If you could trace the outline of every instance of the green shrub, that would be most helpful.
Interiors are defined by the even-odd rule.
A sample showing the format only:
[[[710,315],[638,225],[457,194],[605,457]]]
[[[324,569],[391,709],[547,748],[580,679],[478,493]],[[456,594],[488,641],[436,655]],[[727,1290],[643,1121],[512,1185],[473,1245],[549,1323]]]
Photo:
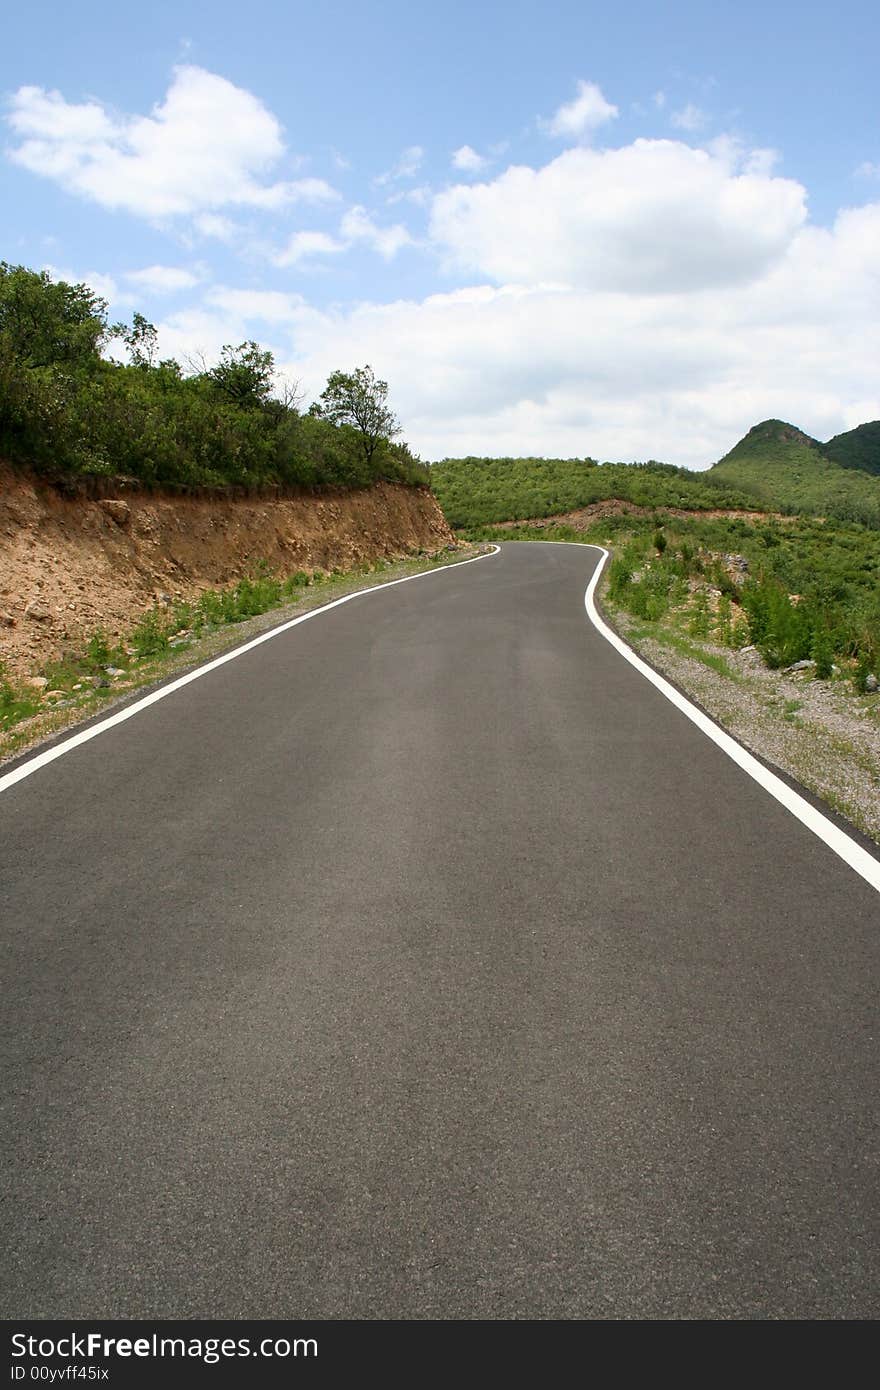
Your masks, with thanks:
[[[140,659],[160,655],[168,650],[169,643],[169,633],[159,608],[155,607],[143,616],[131,634],[131,643]]]
[[[2,663],[0,663],[0,728],[7,729],[17,722],[34,714],[41,708],[40,700],[34,695],[16,690],[7,677]]]
[[[691,635],[698,637],[706,637],[710,635],[712,622],[707,592],[703,589],[698,589],[695,594],[688,626]]]
[[[97,629],[89,640],[86,651],[86,655],[89,665],[95,668],[100,668],[112,663],[112,653],[106,635],[101,629]]]
[[[764,580],[744,586],[742,601],[749,620],[752,639],[768,666],[775,669],[809,657],[813,636],[809,612],[793,604],[782,586],[773,580]]]

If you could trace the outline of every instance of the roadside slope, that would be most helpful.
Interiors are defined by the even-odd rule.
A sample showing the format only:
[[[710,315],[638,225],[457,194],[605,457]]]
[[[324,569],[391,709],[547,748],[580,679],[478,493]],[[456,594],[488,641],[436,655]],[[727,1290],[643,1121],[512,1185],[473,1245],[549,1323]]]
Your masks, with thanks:
[[[101,499],[67,495],[10,469],[0,469],[0,658],[12,674],[28,675],[101,627],[112,638],[120,637],[157,598],[167,601],[193,599],[203,588],[231,583],[263,566],[284,575],[301,570],[349,568],[359,563],[437,549],[454,540],[435,498],[426,490],[386,482],[360,491],[299,497],[247,499],[165,496],[138,491],[117,492]]]

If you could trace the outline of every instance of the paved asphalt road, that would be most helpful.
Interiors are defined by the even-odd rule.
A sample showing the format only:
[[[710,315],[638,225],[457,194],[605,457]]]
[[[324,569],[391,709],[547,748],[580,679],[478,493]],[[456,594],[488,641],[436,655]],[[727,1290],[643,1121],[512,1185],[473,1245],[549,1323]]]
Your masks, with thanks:
[[[7,1316],[437,1317],[851,1317],[878,1313],[876,1015],[880,921],[878,894],[736,767],[587,624],[582,598],[597,552],[534,543],[352,601],[223,666],[0,794],[6,1077],[2,1307]]]

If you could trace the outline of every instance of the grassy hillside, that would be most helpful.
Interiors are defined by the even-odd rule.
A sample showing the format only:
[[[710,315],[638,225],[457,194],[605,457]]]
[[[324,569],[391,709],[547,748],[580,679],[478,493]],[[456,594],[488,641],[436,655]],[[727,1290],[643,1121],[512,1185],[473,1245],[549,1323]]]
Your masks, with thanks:
[[[863,426],[823,445],[786,422],[771,419],[753,427],[733,449],[707,472],[706,480],[737,488],[766,506],[793,513],[820,514],[880,529],[880,484],[855,458],[872,456],[872,426]],[[843,456],[851,461],[841,467]]]
[[[875,475],[880,475],[880,420],[860,425],[854,429],[836,436],[821,448],[824,455],[833,462],[845,468],[856,469]]]
[[[431,467],[431,483],[451,525],[459,527],[481,527],[501,521],[545,517],[569,511],[614,497],[639,506],[708,510],[720,507],[747,507],[755,505],[744,492],[708,476],[654,462],[643,464],[598,464],[590,459],[498,458],[445,459]]]

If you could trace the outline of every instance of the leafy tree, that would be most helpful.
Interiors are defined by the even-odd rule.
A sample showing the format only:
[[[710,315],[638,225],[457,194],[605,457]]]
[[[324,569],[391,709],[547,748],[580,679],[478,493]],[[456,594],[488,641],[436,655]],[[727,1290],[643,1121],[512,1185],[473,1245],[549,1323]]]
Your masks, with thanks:
[[[84,284],[71,285],[63,281],[54,282],[46,271],[37,272],[0,261],[0,346],[27,367],[46,367],[58,364],[73,366],[93,366],[97,360],[98,350],[108,333],[106,318],[107,303]]]
[[[130,364],[141,369],[148,369],[155,366],[158,353],[158,335],[156,327],[139,312],[134,312],[131,328],[121,323],[114,325],[110,331],[113,336],[118,337],[123,341],[128,351]]]
[[[271,393],[274,376],[274,358],[271,351],[262,349],[251,339],[234,347],[229,344],[223,346],[219,363],[207,373],[207,377],[218,390],[236,404],[242,406],[257,406],[265,404]]]
[[[367,466],[372,464],[374,455],[381,444],[391,441],[401,433],[401,427],[396,417],[387,404],[388,383],[376,378],[371,365],[349,372],[335,371],[331,375],[319,401],[312,408],[312,413],[336,425],[349,425],[359,431]]]

